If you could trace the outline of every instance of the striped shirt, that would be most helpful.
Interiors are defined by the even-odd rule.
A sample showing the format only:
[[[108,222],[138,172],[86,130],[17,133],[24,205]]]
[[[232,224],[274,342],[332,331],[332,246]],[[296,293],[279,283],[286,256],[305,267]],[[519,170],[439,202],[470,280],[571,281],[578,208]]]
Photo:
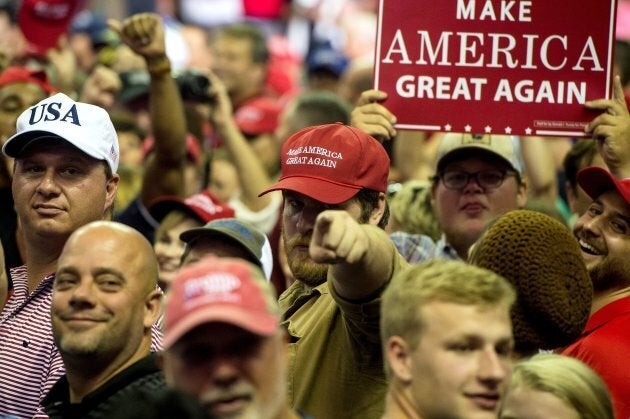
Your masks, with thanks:
[[[65,372],[60,354],[54,343],[51,324],[50,312],[54,274],[47,275],[35,290],[29,294],[27,272],[26,266],[11,269],[14,288],[13,293],[0,314],[0,415],[12,415],[22,418],[47,417],[41,406],[41,402],[53,385]],[[151,351],[161,350],[162,333],[157,325],[154,325]]]

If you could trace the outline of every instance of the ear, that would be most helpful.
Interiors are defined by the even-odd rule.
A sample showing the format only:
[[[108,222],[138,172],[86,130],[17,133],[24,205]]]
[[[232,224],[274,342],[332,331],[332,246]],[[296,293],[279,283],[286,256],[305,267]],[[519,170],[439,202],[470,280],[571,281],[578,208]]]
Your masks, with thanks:
[[[577,194],[570,181],[565,181],[565,188],[568,206],[569,206],[571,212],[576,213],[577,211],[575,207],[576,205],[577,198]]]
[[[369,224],[374,225],[378,225],[382,218],[384,214],[386,205],[386,197],[385,193],[379,193],[377,206],[373,209],[369,219]]]
[[[517,186],[517,205],[519,209],[520,209],[524,208],[527,202],[528,194],[528,185],[527,180],[524,176],[521,181],[520,185]]]
[[[109,209],[113,207],[117,192],[117,189],[120,178],[119,174],[113,174],[111,178],[106,181],[106,192],[104,212],[106,213]]]
[[[411,351],[409,346],[403,338],[399,336],[393,336],[388,339],[386,350],[388,352],[386,353],[387,361],[391,369],[393,375],[401,382],[408,385],[412,380],[411,365]]]
[[[145,303],[144,328],[150,329],[154,323],[158,320],[162,313],[162,304],[163,292],[157,289],[150,292],[146,298]]]
[[[431,203],[432,208],[436,209],[436,197],[437,187],[439,183],[439,179],[438,181],[433,181],[431,185],[430,203]]]

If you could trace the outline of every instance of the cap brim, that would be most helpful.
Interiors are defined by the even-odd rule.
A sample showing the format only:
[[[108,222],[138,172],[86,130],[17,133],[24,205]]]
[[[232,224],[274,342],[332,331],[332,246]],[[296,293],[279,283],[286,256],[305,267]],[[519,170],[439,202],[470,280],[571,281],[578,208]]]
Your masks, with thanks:
[[[227,230],[204,227],[200,227],[187,230],[181,233],[179,239],[188,244],[189,244],[194,240],[204,237],[208,238],[213,237],[227,238],[240,246],[251,257],[249,261],[262,268],[262,263],[258,256],[251,251],[249,247],[242,242],[236,235],[231,234]]]
[[[440,159],[437,165],[438,172],[444,171],[445,166],[455,160],[471,157],[471,152],[479,152],[497,159],[504,163],[513,170],[520,173],[518,169],[514,167],[512,163],[503,156],[490,148],[478,145],[471,144],[469,145],[460,146],[455,149],[448,152],[443,156]]]
[[[265,312],[254,312],[238,307],[230,306],[222,304],[215,304],[215,305],[198,310],[177,321],[176,325],[170,327],[167,321],[163,344],[164,349],[168,349],[183,336],[197,327],[204,324],[215,322],[231,324],[241,328],[259,336],[272,336],[277,330],[279,326],[279,320],[277,317]]]
[[[78,147],[71,141],[55,133],[48,131],[35,130],[31,131],[26,131],[16,134],[7,140],[4,145],[2,150],[4,154],[10,157],[16,158],[20,157],[29,146],[37,142],[48,139],[57,139],[62,140],[86,154],[98,160],[104,160],[103,156],[87,147]]]
[[[259,194],[261,196],[272,191],[279,190],[288,190],[296,192],[321,202],[328,204],[339,204],[348,200],[355,196],[361,188],[360,186],[354,186],[344,185],[313,177],[299,176],[290,176],[282,179],[271,187]]]
[[[602,194],[611,190],[615,190],[622,196],[626,203],[630,205],[630,187],[623,187],[622,182],[614,178],[612,174],[606,170],[597,166],[584,168],[577,173],[577,181],[579,185],[587,194],[592,199],[596,199]],[[625,181],[627,185],[630,184],[630,179]]]
[[[170,196],[157,199],[149,206],[148,210],[151,216],[159,223],[173,210],[178,210],[195,218],[202,222],[206,223],[205,217],[194,209],[183,203],[177,196]]]

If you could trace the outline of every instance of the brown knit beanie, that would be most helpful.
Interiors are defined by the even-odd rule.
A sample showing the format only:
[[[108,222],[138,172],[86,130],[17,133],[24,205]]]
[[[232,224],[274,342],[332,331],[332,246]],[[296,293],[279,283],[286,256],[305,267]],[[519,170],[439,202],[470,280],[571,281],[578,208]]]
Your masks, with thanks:
[[[577,241],[565,226],[545,214],[526,210],[517,210],[506,213],[490,226],[473,252],[471,262],[501,275],[510,281],[517,290],[517,301],[513,308],[512,316],[516,353],[526,354],[535,352],[539,349],[552,349],[566,346],[581,335],[589,316],[593,293],[592,284],[581,255]]]

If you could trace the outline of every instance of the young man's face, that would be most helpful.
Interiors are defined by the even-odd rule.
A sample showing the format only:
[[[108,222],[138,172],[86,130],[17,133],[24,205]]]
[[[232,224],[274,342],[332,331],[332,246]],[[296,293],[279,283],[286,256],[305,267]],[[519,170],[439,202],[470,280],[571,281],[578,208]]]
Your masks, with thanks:
[[[457,189],[448,189],[440,178],[432,191],[432,202],[441,227],[444,232],[449,243],[457,250],[461,257],[465,259],[467,250],[479,237],[489,222],[507,211],[523,208],[527,198],[525,186],[518,184],[517,178],[513,175],[508,175],[497,188],[483,188],[475,179],[470,179],[466,185]],[[484,171],[495,170],[506,171],[506,165],[500,165],[479,155],[474,157],[453,161],[444,168],[444,172],[455,171],[462,171],[470,174]]]
[[[628,256],[630,252],[630,207],[617,191],[612,190],[602,194],[595,200],[591,204],[587,210],[578,220],[574,228],[574,232],[582,251],[582,255],[592,280],[595,291],[608,291],[628,286],[630,282],[630,260]]]
[[[414,407],[421,418],[496,418],[500,398],[504,392],[511,368],[510,358],[513,345],[511,322],[507,305],[480,306],[434,301],[427,304],[420,309],[423,328],[416,348],[409,353],[407,361],[411,378],[411,395]]]
[[[253,43],[248,39],[220,35],[212,44],[213,50],[213,56],[212,69],[225,85],[229,94],[239,93],[243,90],[250,89],[252,85],[258,85],[261,89],[264,81],[265,64],[253,62]]]
[[[287,343],[280,329],[274,336],[262,337],[235,326],[223,323],[208,323],[192,330],[177,341],[173,346],[163,353],[162,364],[166,380],[168,384],[193,395],[204,406],[213,418],[272,419],[278,417],[281,411],[286,405]]]

